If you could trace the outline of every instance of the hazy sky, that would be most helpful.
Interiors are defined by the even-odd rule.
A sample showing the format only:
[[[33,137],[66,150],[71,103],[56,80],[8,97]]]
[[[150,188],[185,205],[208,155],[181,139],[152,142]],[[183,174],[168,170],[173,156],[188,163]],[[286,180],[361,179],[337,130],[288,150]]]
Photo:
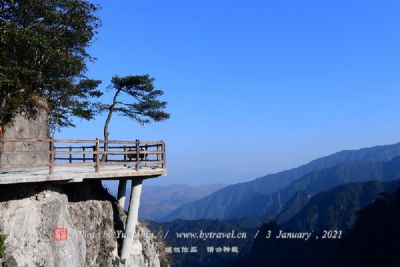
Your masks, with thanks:
[[[104,24],[90,50],[97,61],[89,66],[89,75],[104,81],[101,87],[106,88],[113,75],[140,74],[148,73],[157,79],[156,85],[164,91],[171,117],[168,121],[143,127],[120,117],[115,117],[111,125],[111,139],[125,139],[166,140],[169,176],[151,182],[164,184],[181,183],[201,184],[206,183],[231,183],[248,180],[273,172],[296,166],[318,157],[345,149],[400,142],[400,1],[337,0],[333,1],[284,0],[266,1],[199,0],[137,1],[98,1],[102,8],[99,14]],[[102,137],[103,116],[94,121],[89,122],[82,121],[76,129],[63,129],[58,137],[79,138]],[[107,95],[104,100],[111,101]]]

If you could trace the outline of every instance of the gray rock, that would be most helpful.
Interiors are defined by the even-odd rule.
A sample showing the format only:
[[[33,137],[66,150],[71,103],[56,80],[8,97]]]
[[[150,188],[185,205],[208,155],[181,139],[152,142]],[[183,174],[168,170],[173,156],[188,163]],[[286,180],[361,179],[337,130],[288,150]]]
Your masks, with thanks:
[[[139,223],[137,227],[138,233],[135,238],[132,251],[130,257],[130,262],[133,266],[160,267],[160,263],[159,256],[157,250],[158,242],[154,234],[141,224]]]
[[[68,208],[68,201],[66,196],[55,192],[47,191],[48,197],[35,199],[27,198],[9,201],[0,203],[0,214],[1,212],[0,226],[6,237],[6,250],[5,262],[6,266],[12,265],[17,266],[83,266],[85,261],[86,253],[86,247],[85,240],[77,234],[77,229],[73,224]],[[68,229],[68,239],[64,241],[55,241],[53,237],[54,231],[56,227],[64,227]]]
[[[0,187],[0,232],[4,233],[6,237],[5,266],[53,266],[57,267],[102,266],[118,266],[119,259],[118,254],[119,246],[123,240],[117,237],[122,230],[126,216],[123,210],[116,205],[115,201],[102,187],[99,181],[60,185],[43,184],[7,185]],[[160,245],[158,239],[142,224],[138,224],[138,234],[135,238],[131,255],[131,266],[140,267],[160,267],[159,250]],[[56,228],[65,228],[68,232],[68,237],[65,241],[55,240],[54,232]]]
[[[49,161],[49,143],[45,142],[40,143],[26,142],[20,142],[16,143],[5,143],[0,151],[0,163],[8,165],[19,164],[27,164],[33,166],[45,166]],[[5,128],[4,133],[4,138],[11,139],[31,138],[43,140],[47,140],[48,136],[47,129],[47,112],[43,109],[37,111],[35,118],[26,118],[23,114],[16,116],[12,123]],[[1,152],[13,152],[15,151],[24,151],[37,152],[32,154],[22,154],[16,155],[8,154],[4,154]]]

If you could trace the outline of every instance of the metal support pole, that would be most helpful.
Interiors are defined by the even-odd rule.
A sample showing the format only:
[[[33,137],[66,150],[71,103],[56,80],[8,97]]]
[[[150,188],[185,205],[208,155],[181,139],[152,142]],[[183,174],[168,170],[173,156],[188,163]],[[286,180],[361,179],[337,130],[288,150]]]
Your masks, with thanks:
[[[133,179],[132,182],[132,186],[130,202],[128,210],[128,217],[126,223],[125,238],[123,242],[123,245],[121,253],[120,262],[120,267],[130,267],[129,263],[129,259],[132,248],[133,243],[136,232],[136,226],[138,222],[138,214],[139,210],[140,198],[142,187],[142,179]]]
[[[120,179],[119,181],[118,190],[118,194],[117,199],[119,206],[121,206],[124,210],[125,206],[126,192],[126,188],[127,180],[125,179]]]

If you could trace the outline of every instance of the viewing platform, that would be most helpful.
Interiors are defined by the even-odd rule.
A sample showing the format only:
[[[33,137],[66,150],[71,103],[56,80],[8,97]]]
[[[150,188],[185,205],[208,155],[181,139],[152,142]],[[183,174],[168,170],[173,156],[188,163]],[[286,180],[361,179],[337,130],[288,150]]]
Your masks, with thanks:
[[[111,140],[107,141],[98,139],[92,140],[46,139],[46,140],[22,138],[23,139],[0,139],[0,184],[26,183],[51,181],[80,182],[86,179],[132,179],[137,178],[144,179],[167,175],[165,142],[161,141],[142,141],[138,140],[130,141]]]

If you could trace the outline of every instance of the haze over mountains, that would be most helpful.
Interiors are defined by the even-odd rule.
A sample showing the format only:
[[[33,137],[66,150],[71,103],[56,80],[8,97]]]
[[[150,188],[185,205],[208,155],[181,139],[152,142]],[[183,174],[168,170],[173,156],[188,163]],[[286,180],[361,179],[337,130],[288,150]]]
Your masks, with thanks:
[[[174,210],[185,204],[202,198],[224,187],[224,185],[216,184],[194,186],[178,184],[176,185],[150,186],[144,186],[142,190],[141,203],[139,214],[141,219],[158,221]],[[128,189],[128,194],[130,190]]]
[[[252,218],[243,219],[216,220],[205,219],[195,220],[177,220],[161,223],[148,222],[149,227],[157,232],[161,229],[163,233],[167,233],[165,240],[168,246],[181,247],[194,246],[201,248],[208,246],[236,246],[240,248],[238,254],[215,254],[211,255],[203,249],[199,249],[199,253],[193,254],[174,254],[172,266],[177,267],[211,267],[238,266],[254,266],[250,264],[241,264],[235,265],[234,263],[244,261],[251,261],[248,256],[252,249],[267,251],[270,258],[272,254],[297,256],[296,251],[288,251],[286,246],[299,246],[307,255],[314,251],[324,252],[325,247],[332,249],[337,242],[321,243],[307,242],[302,241],[293,243],[286,240],[281,242],[271,241],[265,244],[253,243],[255,235],[259,229],[261,233],[269,228],[271,223],[266,223],[260,228],[262,222]],[[348,183],[320,193],[313,196],[302,191],[287,203],[277,220],[278,224],[272,223],[278,228],[296,232],[311,232],[316,235],[326,229],[342,231],[343,235],[352,227],[357,219],[359,211],[371,204],[384,192],[394,192],[400,185],[400,179],[389,182],[372,181]],[[222,232],[247,232],[247,239],[232,239],[228,240],[212,239],[207,240],[201,239],[185,239],[177,238],[176,233]],[[278,266],[275,261],[266,265],[262,264],[262,254],[254,258],[260,261],[260,266]],[[303,259],[305,267],[310,263],[307,259]],[[298,266],[291,263],[283,266]],[[325,258],[320,256],[319,261]]]
[[[149,185],[143,186],[141,197],[141,202],[139,214],[141,220],[149,220],[158,221],[174,210],[188,203],[202,198],[224,187],[226,185],[218,184],[210,184],[195,186],[180,184],[176,184],[172,185]],[[111,194],[116,198],[117,194],[118,183],[111,181],[103,181],[103,186],[105,186],[110,194]],[[128,183],[126,196],[129,196],[131,189]],[[126,199],[125,208],[127,210],[128,201]]]
[[[278,265],[280,257],[289,254],[291,259],[314,253],[319,255],[314,262],[303,257],[302,266],[318,266],[329,261],[333,250],[337,248],[338,240],[332,240],[324,242],[284,241],[259,242],[254,235],[257,231],[261,234],[272,227],[276,231],[280,229],[297,232],[311,232],[316,235],[324,230],[341,230],[346,237],[347,230],[352,229],[360,211],[378,199],[383,192],[394,192],[400,185],[400,143],[351,151],[344,151],[315,160],[307,164],[291,170],[266,176],[249,182],[227,186],[198,200],[182,205],[163,219],[173,219],[157,223],[149,222],[150,227],[157,232],[159,228],[165,233],[169,233],[165,240],[168,246],[195,246],[202,248],[209,246],[222,246],[227,240],[179,239],[174,234],[183,232],[196,233],[204,230],[228,232],[231,230],[247,232],[248,238],[244,239],[229,240],[228,245],[239,247],[241,252],[237,254],[218,254],[210,256],[204,249],[195,255],[174,254],[172,266],[177,267],[193,266],[198,267],[250,266],[253,257],[261,266],[297,266],[290,260],[286,264]],[[262,258],[266,251],[278,256],[269,260],[269,265],[263,265]]]
[[[184,219],[201,219],[208,218],[213,219],[217,218],[221,219],[247,217],[255,217],[265,219],[278,214],[289,200],[300,190],[305,190],[311,194],[320,192],[348,182],[375,180],[388,181],[400,177],[400,159],[393,159],[400,155],[400,143],[390,145],[378,146],[356,150],[345,150],[326,157],[322,157],[302,166],[290,170],[264,176],[249,182],[236,184],[224,187],[216,192],[199,200],[186,204],[167,215],[163,220]]]

